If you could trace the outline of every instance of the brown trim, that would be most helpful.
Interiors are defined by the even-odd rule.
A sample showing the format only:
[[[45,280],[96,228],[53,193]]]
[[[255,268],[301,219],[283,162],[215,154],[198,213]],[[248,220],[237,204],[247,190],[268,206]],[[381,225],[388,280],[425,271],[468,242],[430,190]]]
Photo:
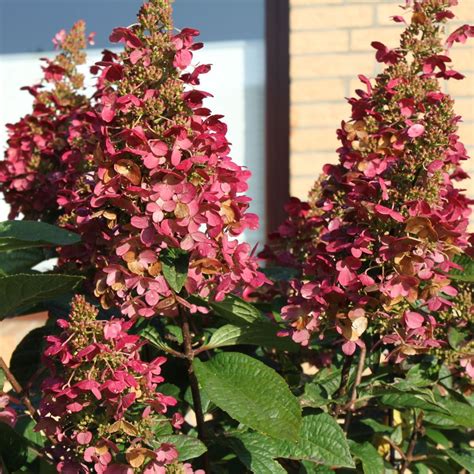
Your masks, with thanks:
[[[267,233],[274,231],[284,219],[285,215],[283,207],[289,199],[289,181],[290,177],[289,156],[290,113],[289,44],[289,0],[266,0],[266,227]]]

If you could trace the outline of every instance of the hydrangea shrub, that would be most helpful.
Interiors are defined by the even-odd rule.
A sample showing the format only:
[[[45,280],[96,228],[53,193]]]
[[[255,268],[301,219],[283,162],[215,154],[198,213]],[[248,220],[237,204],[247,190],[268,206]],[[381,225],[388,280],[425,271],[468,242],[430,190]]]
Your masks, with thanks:
[[[114,28],[109,39],[122,50],[106,51],[89,72],[96,85],[89,96],[83,88],[84,49],[88,40],[83,21],[55,36],[56,58],[45,62],[43,83],[28,89],[34,96],[33,111],[9,128],[10,135],[4,161],[0,162],[0,186],[14,219],[0,224],[0,319],[38,311],[48,311],[47,325],[29,333],[16,349],[9,364],[0,357],[0,473],[41,472],[127,474],[389,472],[469,472],[473,470],[471,437],[474,427],[472,329],[473,236],[468,229],[471,202],[461,190],[467,153],[456,132],[459,121],[452,98],[443,92],[441,80],[462,80],[462,74],[450,68],[449,48],[474,36],[474,27],[462,26],[443,39],[444,24],[454,17],[455,0],[407,0],[394,21],[407,24],[399,47],[391,50],[376,40],[372,44],[383,70],[375,79],[359,76],[364,87],[349,101],[352,116],[339,127],[339,164],[325,166],[306,203],[293,198],[286,207],[288,215],[262,254],[267,264],[261,269],[254,252],[243,239],[243,232],[259,225],[245,194],[250,171],[233,162],[224,117],[213,113],[204,105],[209,93],[200,90],[200,76],[210,72],[210,65],[196,64],[198,30],[173,28],[171,0],[145,1],[133,26]],[[59,257],[53,272],[36,272],[33,266],[51,256]]]

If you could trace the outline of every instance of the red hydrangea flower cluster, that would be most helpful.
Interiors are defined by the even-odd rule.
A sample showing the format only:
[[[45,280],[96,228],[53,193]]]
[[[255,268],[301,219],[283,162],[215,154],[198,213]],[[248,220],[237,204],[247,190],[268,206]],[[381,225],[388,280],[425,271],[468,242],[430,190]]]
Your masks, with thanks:
[[[172,444],[155,442],[156,433],[171,432],[171,426],[179,428],[184,420],[178,412],[170,418],[165,417],[169,408],[177,404],[176,400],[157,391],[158,386],[162,383],[161,368],[166,359],[161,356],[147,363],[140,358],[140,351],[143,345],[141,338],[128,332],[132,323],[121,319],[97,320],[98,310],[87,302],[83,296],[76,296],[73,300],[69,319],[57,321],[63,332],[58,336],[48,336],[44,359],[53,374],[43,382],[43,396],[39,409],[40,419],[36,427],[36,431],[44,431],[51,443],[49,450],[54,459],[58,461],[58,472],[73,473],[166,473],[179,466],[177,462],[178,453]],[[188,466],[184,472],[193,472]]]
[[[45,63],[43,67],[44,77],[42,83],[31,87],[25,87],[34,98],[32,112],[16,123],[7,125],[9,136],[5,159],[0,162],[0,190],[4,195],[5,200],[11,207],[9,218],[16,218],[21,212],[26,219],[54,222],[65,212],[69,212],[71,201],[76,201],[81,185],[82,175],[90,169],[92,161],[91,130],[90,100],[83,93],[84,78],[77,68],[85,63],[86,56],[83,50],[87,44],[84,21],[78,21],[67,35],[64,30],[57,34],[53,42],[61,51],[53,60],[43,59]],[[93,35],[89,35],[88,41],[93,42]]]
[[[265,256],[281,265],[296,267],[303,278],[293,280],[288,291],[289,300],[282,312],[294,340],[306,346],[312,336],[339,335],[343,351],[349,355],[364,344],[362,336],[367,331],[379,336],[383,343],[392,345],[394,359],[400,360],[407,356],[430,351],[442,353],[450,326],[464,327],[472,323],[473,304],[470,290],[453,282],[447,274],[458,267],[454,257],[469,251],[468,221],[472,202],[454,185],[467,177],[460,164],[469,157],[456,132],[460,117],[453,112],[453,100],[442,91],[438,79],[459,80],[463,75],[449,67],[448,49],[455,41],[464,42],[467,36],[472,36],[472,27],[465,26],[455,31],[444,46],[441,38],[442,24],[454,15],[448,8],[456,4],[456,0],[407,1],[405,7],[407,19],[396,17],[395,21],[408,23],[399,48],[391,49],[378,42],[373,43],[378,61],[387,66],[374,82],[363,76],[359,76],[366,89],[356,91],[357,97],[351,98],[352,116],[338,131],[340,159],[338,165],[326,165],[308,204],[295,199],[288,205],[289,218],[279,229]],[[472,357],[472,342],[450,357],[464,359]]]
[[[218,116],[203,106],[203,99],[211,95],[192,87],[199,84],[199,76],[211,68],[206,65],[191,67],[192,53],[203,45],[192,42],[198,31],[186,28],[176,34],[172,33],[171,9],[169,0],[154,0],[141,7],[137,24],[128,28],[116,28],[110,37],[111,41],[124,43],[124,51],[119,56],[107,51],[96,67],[99,73],[100,121],[98,125],[100,144],[95,153],[97,165],[94,190],[89,205],[82,207],[78,216],[84,239],[94,247],[98,238],[105,242],[107,250],[96,262],[100,272],[97,280],[96,293],[105,307],[119,304],[123,313],[131,317],[174,312],[178,300],[192,311],[198,309],[173,292],[163,274],[161,258],[171,248],[189,256],[189,268],[185,286],[186,292],[206,297],[210,295],[221,301],[228,292],[261,286],[267,280],[259,271],[249,245],[234,238],[248,228],[257,228],[258,218],[247,211],[250,199],[244,195],[250,173],[232,161],[226,136],[227,127]],[[97,228],[102,229],[99,238]]]

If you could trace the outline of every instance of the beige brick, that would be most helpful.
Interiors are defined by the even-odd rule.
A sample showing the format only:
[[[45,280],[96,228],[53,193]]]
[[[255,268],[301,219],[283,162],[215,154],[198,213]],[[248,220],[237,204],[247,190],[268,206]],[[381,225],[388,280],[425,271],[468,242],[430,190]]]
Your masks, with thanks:
[[[296,54],[322,52],[347,51],[349,48],[349,32],[338,30],[324,32],[320,31],[314,32],[305,31],[293,32],[290,38],[290,50],[291,54]]]
[[[292,78],[328,77],[349,76],[354,76],[358,74],[373,74],[375,61],[372,54],[368,53],[356,53],[352,54],[337,54],[305,56],[292,57],[290,68],[290,74]]]
[[[453,11],[458,19],[462,21],[470,21],[474,20],[474,0],[460,0],[459,5],[453,8]]]
[[[290,0],[290,9],[291,7],[300,6],[313,5],[330,4],[341,4],[345,1],[343,0]]]
[[[458,132],[461,140],[465,145],[466,147],[470,147],[474,146],[474,123],[470,122],[472,123],[460,123],[459,126],[459,132]]]
[[[316,178],[317,178],[317,174],[313,175],[315,176],[293,177],[290,181],[290,194],[303,200],[307,200],[309,192],[312,188]]]
[[[345,92],[344,79],[329,79],[325,80],[295,80],[291,82],[291,102],[311,102],[319,100],[337,100],[342,98]]]
[[[474,74],[468,74],[465,79],[460,81],[454,80],[449,80],[447,86],[447,91],[455,97],[460,96],[474,96]]]
[[[458,47],[460,48],[453,47],[450,54],[452,61],[453,68],[460,71],[470,71],[474,70],[474,48],[470,45],[467,47]]]
[[[345,27],[360,27],[372,25],[373,15],[373,10],[372,6],[361,6],[351,5],[349,6],[324,6],[305,8],[295,8],[291,10],[290,22],[292,30],[300,30],[331,29]]]
[[[292,176],[310,176],[316,179],[322,171],[323,166],[327,163],[336,163],[338,159],[338,155],[334,152],[332,153],[319,153],[299,154],[295,154],[291,157],[290,168]]]
[[[474,98],[470,98],[466,99],[462,99],[456,100],[455,107],[454,106],[455,113],[462,116],[464,121],[474,121]]]
[[[48,315],[46,312],[42,312],[4,320],[0,322],[0,355],[8,365],[11,355],[16,347],[25,336],[32,330],[39,327],[44,326]]]
[[[395,24],[391,18],[396,15],[402,15],[405,11],[398,7],[398,4],[401,4],[401,2],[382,4],[377,6],[377,11],[376,20],[379,25],[393,25]],[[405,18],[409,18],[407,15]]]
[[[379,4],[383,1],[386,3],[390,3],[390,2],[396,5],[399,4],[400,4],[400,0],[346,0],[348,3],[367,4]]]
[[[399,45],[399,36],[402,28],[396,26],[392,27],[361,29],[355,29],[351,31],[351,50],[360,51],[374,51],[370,44],[374,41],[378,41],[383,43],[392,48]]]
[[[331,151],[335,150],[339,147],[339,143],[337,139],[336,132],[333,128],[316,128],[312,129],[296,129],[291,132],[290,142],[291,144],[291,151],[295,153],[302,153],[314,151]]]
[[[341,120],[350,114],[350,106],[342,102],[335,103],[321,103],[309,105],[305,105],[293,106],[291,110],[291,123],[292,127],[307,127],[314,126],[331,127],[335,129],[340,125]]]

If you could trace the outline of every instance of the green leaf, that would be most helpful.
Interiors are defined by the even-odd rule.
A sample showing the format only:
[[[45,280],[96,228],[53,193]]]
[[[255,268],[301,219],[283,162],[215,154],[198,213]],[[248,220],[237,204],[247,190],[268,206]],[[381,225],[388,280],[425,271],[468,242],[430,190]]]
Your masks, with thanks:
[[[207,451],[206,447],[200,440],[196,438],[191,436],[181,435],[170,435],[166,436],[161,436],[155,439],[156,445],[158,447],[163,443],[169,443],[174,445],[178,451],[180,461],[186,461],[200,456]]]
[[[298,270],[290,267],[272,266],[271,267],[261,268],[260,271],[266,275],[270,279],[274,281],[288,281],[298,276]]]
[[[448,341],[450,345],[453,349],[459,349],[462,344],[467,337],[468,336],[454,327],[451,326],[448,330]]]
[[[0,392],[3,391],[4,385],[6,380],[6,376],[3,370],[0,367]]]
[[[452,398],[446,397],[440,397],[440,402],[447,410],[449,414],[450,419],[455,423],[460,426],[471,429],[474,429],[474,407],[470,404],[461,402]]]
[[[444,451],[452,460],[465,469],[470,473],[474,473],[474,450],[470,449],[469,451],[465,450],[461,451],[461,450],[454,451],[453,449],[448,449]]]
[[[303,418],[299,439],[295,442],[270,438],[257,433],[246,433],[232,432],[231,436],[240,440],[249,452],[261,450],[265,453],[267,457],[309,461],[315,463],[333,467],[355,467],[345,435],[335,419],[324,413],[316,415],[310,415]]]
[[[32,444],[39,448],[44,447],[46,439],[41,433],[34,431],[34,427],[36,426],[36,422],[28,417],[20,417],[17,422],[15,426],[15,431]]]
[[[28,450],[28,444],[26,440],[7,424],[0,422],[0,457],[2,458],[6,468],[11,472],[21,468],[27,462]]]
[[[75,244],[81,241],[78,235],[66,230],[43,222],[21,220],[9,221],[0,222],[0,251],[19,249],[49,245],[56,246],[62,246]]]
[[[164,341],[156,328],[148,324],[144,329],[140,329],[138,332],[139,335],[145,339],[152,345],[158,349],[165,352],[168,352],[173,349]]]
[[[224,352],[217,354],[207,362],[202,362],[198,359],[194,360],[193,365],[198,380],[204,391],[212,402],[227,413],[233,418],[247,426],[268,435],[280,439],[297,440],[301,424],[301,411],[298,401],[291,392],[284,379],[275,371],[261,362],[249,356],[239,353]]]
[[[351,451],[355,458],[361,461],[362,467],[364,474],[378,474],[384,472],[384,465],[383,458],[379,454],[377,450],[373,445],[368,442],[361,443],[361,444],[349,441]]]
[[[225,325],[217,329],[212,335],[209,341],[205,346],[208,349],[237,345],[238,344],[245,344],[275,348],[282,350],[290,350],[294,351],[298,350],[298,346],[290,339],[286,337],[279,337],[277,334],[280,328],[274,324],[261,320],[263,321],[257,321],[250,325],[237,326],[230,324]]]
[[[345,434],[335,419],[326,413],[321,413],[316,415],[311,415],[303,417],[303,422],[300,434],[300,439],[297,445],[301,453],[299,455],[303,459],[330,466],[345,467],[354,467],[354,463],[351,456],[349,446]]]
[[[461,270],[454,270],[448,275],[451,279],[463,282],[470,282],[470,283],[474,282],[474,259],[470,257],[470,256],[466,254],[462,254],[462,255],[455,258],[455,262],[464,268]]]
[[[389,390],[393,393],[382,395],[380,399],[382,404],[391,407],[399,409],[402,408],[418,408],[423,410],[439,412],[449,414],[449,411],[434,400],[431,400],[419,393],[406,393],[396,390]]]
[[[425,430],[425,434],[427,438],[428,438],[436,445],[440,445],[446,448],[450,447],[451,443],[450,442],[443,433],[439,431],[429,427],[428,426]]]
[[[255,474],[286,474],[287,471],[274,459],[273,445],[271,440],[255,433],[242,433],[234,436],[226,437],[225,440],[226,444],[233,450],[245,467]],[[264,442],[268,439],[268,443]],[[262,437],[264,440],[262,444]]]
[[[39,248],[28,248],[30,249],[16,250],[0,253],[0,276],[29,271],[33,267],[44,260],[45,260],[45,256],[43,250]]]
[[[57,327],[43,326],[32,330],[22,339],[15,349],[11,357],[10,365],[10,369],[21,386],[27,386],[35,373],[42,367],[41,356],[44,344],[44,337],[58,331]]]
[[[215,312],[219,316],[229,321],[230,323],[238,325],[253,323],[260,320],[266,321],[266,320],[260,311],[256,307],[234,295],[230,295],[222,302],[213,302],[215,301],[206,302]]]
[[[178,248],[169,248],[162,251],[160,255],[160,261],[162,265],[162,271],[165,278],[170,287],[177,293],[181,291],[186,281],[189,267],[189,253]]]
[[[35,304],[55,297],[75,289],[84,278],[79,276],[48,274],[20,274],[0,278],[0,320],[8,316],[14,316],[19,309],[27,309]]]

